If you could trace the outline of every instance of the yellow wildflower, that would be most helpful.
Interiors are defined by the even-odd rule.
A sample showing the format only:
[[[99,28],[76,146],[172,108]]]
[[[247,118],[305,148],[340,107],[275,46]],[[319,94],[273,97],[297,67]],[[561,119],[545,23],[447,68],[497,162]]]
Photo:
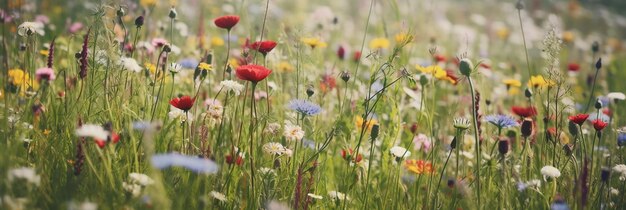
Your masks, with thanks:
[[[447,81],[453,84],[457,84],[457,80],[455,76],[453,75],[448,74],[448,72],[444,70],[438,65],[433,65],[426,67],[424,67],[420,65],[416,65],[416,69],[425,74],[432,74],[436,79],[443,80]]]
[[[371,119],[366,122],[365,121],[361,116],[357,116],[355,120],[356,128],[359,130],[364,126],[363,123],[366,123],[365,128],[366,126],[367,130],[371,130],[374,125],[378,123],[376,119]]]
[[[155,5],[157,4],[157,0],[140,0],[140,5],[144,7],[156,6]]]
[[[569,31],[565,31],[564,33],[563,31],[562,38],[564,42],[566,42],[570,43],[574,41],[575,37],[575,34],[573,32]]]
[[[531,78],[528,83],[528,86],[531,87],[537,88],[550,87],[555,85],[554,81],[546,79],[541,75],[536,75],[538,76],[531,76]]]
[[[39,51],[40,55],[41,55],[45,57],[49,56],[49,51],[47,50],[41,50]]]
[[[325,42],[318,38],[302,38],[301,40],[304,44],[308,45],[313,49],[318,47],[320,48],[324,48],[328,45]]]
[[[234,58],[230,58],[228,62],[230,64],[228,65],[235,69],[240,66],[240,65],[237,59]]]
[[[431,163],[427,161],[410,159],[405,161],[405,165],[404,165],[407,171],[411,172],[417,175],[424,174],[429,174],[434,172],[434,169]]]
[[[283,61],[278,64],[278,68],[279,72],[292,72],[294,69],[294,67],[289,63],[285,61]]]
[[[213,70],[213,69],[212,65],[204,62],[200,62],[202,63],[199,63],[198,67],[200,70],[209,71]]]
[[[411,35],[403,32],[396,35],[395,36],[395,41],[398,43],[407,43],[412,42],[414,37]]]
[[[374,38],[376,39],[371,40],[369,45],[371,49],[385,49],[389,48],[390,44],[389,40],[385,38]]]
[[[153,64],[149,63],[145,62],[147,63],[144,63],[144,67],[148,70],[149,70],[150,73],[154,74],[156,71],[156,66]]]
[[[509,37],[510,31],[505,27],[501,27],[496,30],[496,35],[501,39],[507,39]]]
[[[507,88],[514,87],[521,87],[521,81],[514,79],[504,79],[503,82],[507,87]]]
[[[211,46],[216,47],[223,46],[225,43],[225,41],[221,38],[217,36],[215,36],[211,38]]]

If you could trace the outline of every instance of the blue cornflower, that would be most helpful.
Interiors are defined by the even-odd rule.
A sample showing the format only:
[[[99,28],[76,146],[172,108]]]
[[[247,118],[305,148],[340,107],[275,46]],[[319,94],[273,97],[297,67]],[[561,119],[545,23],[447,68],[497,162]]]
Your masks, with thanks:
[[[151,160],[153,167],[163,169],[175,166],[183,167],[189,170],[193,171],[197,173],[210,174],[214,174],[218,172],[219,166],[214,162],[208,159],[200,158],[196,156],[188,156],[180,154],[174,153],[168,153],[164,154],[156,154],[152,156]]]
[[[187,69],[195,69],[197,66],[199,62],[196,59],[192,58],[184,58],[186,59],[179,60],[178,63],[179,64],[184,68]]]
[[[290,109],[309,116],[317,114],[321,112],[322,108],[318,105],[313,103],[306,100],[298,99],[294,99],[289,102],[288,108]]]
[[[617,138],[617,142],[618,146],[623,147],[621,146],[626,146],[626,133],[622,133],[624,132],[620,133],[619,133]]]
[[[512,116],[506,115],[490,115],[485,117],[485,120],[490,123],[494,125],[500,129],[505,128],[517,126],[519,125],[517,121]]]

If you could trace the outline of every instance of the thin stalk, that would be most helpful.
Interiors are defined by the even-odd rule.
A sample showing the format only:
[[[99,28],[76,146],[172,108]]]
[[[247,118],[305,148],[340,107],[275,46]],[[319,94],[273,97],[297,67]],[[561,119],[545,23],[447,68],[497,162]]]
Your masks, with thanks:
[[[478,115],[475,104],[476,104],[475,91],[473,82],[472,78],[468,76],[467,78],[469,83],[471,93],[472,101],[472,109],[473,115],[472,113],[474,131],[474,135],[476,143],[475,142],[476,152],[476,192],[477,196],[478,208],[479,210],[481,207],[481,201],[480,178],[481,161],[480,144],[480,140],[478,134],[478,126],[477,115]]]

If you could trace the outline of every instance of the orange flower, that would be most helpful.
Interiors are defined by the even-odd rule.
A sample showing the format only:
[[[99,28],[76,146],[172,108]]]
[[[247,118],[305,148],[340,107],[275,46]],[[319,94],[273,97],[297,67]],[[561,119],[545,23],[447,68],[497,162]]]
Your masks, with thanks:
[[[431,163],[427,161],[419,160],[406,160],[404,165],[406,169],[407,170],[413,173],[418,175],[423,174],[429,174],[434,172],[434,170]]]

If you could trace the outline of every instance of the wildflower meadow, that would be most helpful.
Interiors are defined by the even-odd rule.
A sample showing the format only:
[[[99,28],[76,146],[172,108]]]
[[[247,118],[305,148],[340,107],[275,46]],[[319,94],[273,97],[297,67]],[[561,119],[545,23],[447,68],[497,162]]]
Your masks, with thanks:
[[[59,209],[82,210],[109,209],[250,209],[284,210],[331,209],[626,209],[626,15],[626,4],[620,0],[405,0],[86,0],[1,0],[0,7],[0,209]]]

